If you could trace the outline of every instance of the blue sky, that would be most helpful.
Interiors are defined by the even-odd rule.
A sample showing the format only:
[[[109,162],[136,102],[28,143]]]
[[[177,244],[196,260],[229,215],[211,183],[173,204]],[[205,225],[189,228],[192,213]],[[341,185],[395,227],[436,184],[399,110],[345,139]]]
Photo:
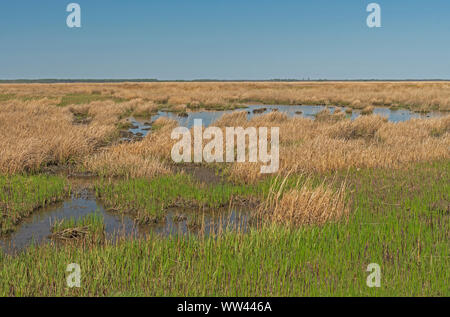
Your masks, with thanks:
[[[157,78],[162,80],[175,79],[271,79],[275,78],[320,79],[450,79],[450,0],[307,0],[128,0],[45,0],[9,1],[3,0],[0,5],[0,79],[38,78]],[[66,25],[66,6],[71,2],[79,3],[82,11],[82,27],[70,29]],[[382,28],[368,28],[366,7],[371,1],[380,4],[382,11]]]

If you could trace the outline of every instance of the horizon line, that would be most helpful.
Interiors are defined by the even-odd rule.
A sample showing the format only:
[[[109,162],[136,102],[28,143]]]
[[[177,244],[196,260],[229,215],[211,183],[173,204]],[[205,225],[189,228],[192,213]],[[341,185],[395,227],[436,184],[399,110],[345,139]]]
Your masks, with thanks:
[[[450,79],[374,79],[300,79],[276,79],[278,78],[270,79],[173,79],[163,80],[151,78],[133,78],[111,79],[106,78],[96,79],[89,79],[52,78],[30,79],[25,79],[21,78],[19,79],[0,79],[0,84],[3,83],[108,83],[145,82],[435,82],[450,81]]]

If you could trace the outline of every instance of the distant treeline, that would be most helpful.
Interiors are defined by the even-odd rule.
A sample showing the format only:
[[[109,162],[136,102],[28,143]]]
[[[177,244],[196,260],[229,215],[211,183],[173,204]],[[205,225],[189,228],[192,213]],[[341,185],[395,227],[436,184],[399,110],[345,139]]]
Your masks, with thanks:
[[[5,83],[50,83],[48,84],[55,83],[112,83],[135,82],[139,83],[152,82],[381,82],[385,81],[394,82],[416,82],[439,81],[449,81],[450,79],[339,79],[335,80],[325,79],[278,79],[256,80],[249,80],[245,79],[239,80],[201,79],[187,80],[169,80],[147,79],[16,79],[12,80],[0,80],[0,84]]]

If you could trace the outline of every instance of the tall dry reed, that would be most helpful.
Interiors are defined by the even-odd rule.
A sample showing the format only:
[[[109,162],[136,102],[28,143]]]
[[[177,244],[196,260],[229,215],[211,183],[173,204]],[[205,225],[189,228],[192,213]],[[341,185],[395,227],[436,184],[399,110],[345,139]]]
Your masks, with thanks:
[[[307,178],[302,181],[298,180],[296,185],[292,188],[284,189],[290,174],[289,172],[284,178],[277,177],[274,182],[265,201],[260,207],[258,211],[259,216],[264,220],[295,226],[315,224],[316,225],[338,220],[348,215],[350,209],[346,196],[346,182],[342,182],[337,189],[332,189],[331,185],[324,182],[317,186],[313,186],[311,179]]]

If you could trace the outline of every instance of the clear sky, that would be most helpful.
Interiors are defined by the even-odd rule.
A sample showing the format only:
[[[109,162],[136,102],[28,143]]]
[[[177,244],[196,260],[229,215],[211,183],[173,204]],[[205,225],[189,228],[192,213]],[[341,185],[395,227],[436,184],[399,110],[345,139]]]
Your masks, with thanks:
[[[275,78],[320,79],[450,79],[450,0],[210,0],[19,0],[0,0],[0,79],[73,78],[157,78],[162,80],[177,79],[271,79]],[[368,28],[366,7],[371,1],[380,4],[382,11],[382,28]],[[71,1],[81,5],[81,28],[68,28],[66,7]]]

